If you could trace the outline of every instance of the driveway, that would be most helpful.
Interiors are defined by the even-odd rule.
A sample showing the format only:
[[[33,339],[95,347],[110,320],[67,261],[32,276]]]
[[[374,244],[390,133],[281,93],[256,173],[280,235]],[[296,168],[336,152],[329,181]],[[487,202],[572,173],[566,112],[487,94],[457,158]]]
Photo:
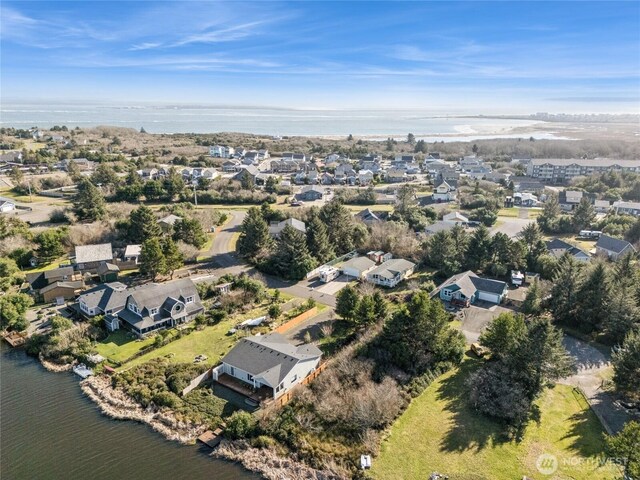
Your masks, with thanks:
[[[511,238],[516,237],[521,230],[528,224],[535,220],[528,219],[509,217],[498,217],[497,224],[489,230],[493,234],[499,232],[504,233]]]
[[[339,291],[345,287],[351,282],[354,281],[345,275],[341,275],[332,281],[327,283],[318,282],[321,284],[314,288],[319,292],[331,295],[336,295]]]
[[[560,383],[580,388],[585,394],[594,412],[598,417],[606,430],[611,434],[621,430],[625,422],[631,419],[625,410],[614,403],[614,398],[611,393],[602,389],[603,375],[610,366],[610,354],[602,351],[587,343],[571,336],[565,335],[563,341],[564,346],[574,359],[578,370],[576,374],[560,380]]]

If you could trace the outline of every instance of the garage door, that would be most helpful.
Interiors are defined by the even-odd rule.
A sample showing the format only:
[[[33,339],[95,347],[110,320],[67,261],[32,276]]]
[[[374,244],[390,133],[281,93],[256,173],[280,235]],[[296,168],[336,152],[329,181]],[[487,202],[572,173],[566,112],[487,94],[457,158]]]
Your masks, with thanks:
[[[497,294],[490,293],[486,292],[480,292],[482,291],[478,292],[478,298],[479,300],[488,301],[497,304],[500,302],[500,296]]]
[[[355,278],[360,278],[360,271],[356,269],[351,267],[348,267],[343,269],[343,274]]]

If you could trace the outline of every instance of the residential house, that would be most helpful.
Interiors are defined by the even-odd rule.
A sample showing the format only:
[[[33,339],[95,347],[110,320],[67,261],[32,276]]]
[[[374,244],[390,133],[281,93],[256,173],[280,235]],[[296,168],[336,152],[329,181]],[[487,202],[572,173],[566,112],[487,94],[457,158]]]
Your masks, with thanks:
[[[390,168],[390,169],[386,171],[385,180],[388,182],[393,183],[404,182],[410,180],[405,169],[394,168]]]
[[[8,213],[14,211],[16,207],[15,203],[7,199],[0,198],[0,213]]]
[[[241,147],[237,147],[236,149],[235,147],[235,152],[232,156],[232,158],[239,159],[240,159],[244,158],[245,154],[246,154],[247,150]]]
[[[49,303],[54,302],[58,305],[63,305],[65,301],[75,298],[82,290],[84,283],[81,279],[77,281],[60,281],[54,282],[46,286],[39,290],[38,295],[39,300],[45,303]]]
[[[555,257],[559,258],[566,253],[572,256],[579,261],[586,262],[590,260],[590,255],[579,248],[572,245],[558,238],[554,238],[546,242],[546,246],[550,254]]]
[[[334,174],[334,178],[336,182],[345,183],[355,183],[356,173],[351,164],[340,164],[335,170]]]
[[[304,162],[311,161],[313,157],[308,157],[303,153],[298,153],[286,152],[282,154],[282,159],[287,159],[294,160],[298,162]]]
[[[280,222],[272,222],[269,226],[269,234],[275,237],[278,237],[284,228],[288,225],[301,233],[306,234],[306,227],[305,223],[297,219],[293,218],[290,218]]]
[[[500,304],[506,295],[508,288],[507,283],[497,280],[480,277],[470,270],[451,277],[436,288],[432,295],[434,297],[437,293],[441,299],[449,302],[454,299],[465,302],[474,303],[479,300],[495,304]]]
[[[275,173],[292,173],[297,172],[303,170],[303,166],[302,162],[299,162],[292,159],[283,159],[279,160],[271,160],[270,165],[271,171]]]
[[[323,189],[317,186],[313,185],[308,185],[301,188],[301,192],[297,196],[300,200],[309,201],[322,200],[324,193]]]
[[[607,200],[595,200],[594,203],[594,210],[598,213],[607,213],[611,210],[612,206],[610,202]]]
[[[323,172],[320,177],[320,183],[324,185],[329,185],[333,183],[334,183],[334,176],[331,174],[327,172]]]
[[[444,221],[448,221],[460,224],[466,224],[470,221],[469,220],[468,218],[457,211],[444,215],[442,220]]]
[[[138,170],[137,173],[141,178],[141,179],[145,181],[150,180],[154,180],[159,177],[158,176],[158,169],[154,168],[148,168],[146,169]]]
[[[515,206],[530,207],[536,207],[539,203],[538,197],[530,193],[526,193],[516,192],[513,196],[513,203]]]
[[[68,172],[69,170],[69,165],[72,161],[80,171],[90,171],[94,169],[94,162],[90,161],[85,158],[75,158],[71,159],[64,159],[59,162],[58,167],[59,168]]]
[[[247,152],[246,153],[243,159],[242,163],[246,165],[258,165],[260,162],[262,158],[260,156],[259,152],[255,150],[251,150]]]
[[[320,174],[316,170],[312,170],[308,172],[302,171],[297,173],[294,177],[294,182],[299,185],[304,184],[317,184],[320,178]]]
[[[23,158],[22,153],[21,151],[12,151],[4,152],[3,150],[3,153],[0,153],[0,162],[5,163],[22,163]]]
[[[259,170],[255,166],[251,165],[242,165],[237,173],[233,177],[233,179],[241,182],[248,179],[250,181],[254,184],[258,183]]]
[[[136,287],[128,288],[123,284],[118,282],[103,284],[82,294],[78,299],[78,306],[81,316],[92,317],[104,314],[107,327],[110,331],[123,327],[131,331],[140,337],[160,329],[173,327],[190,321],[196,316],[204,311],[195,284],[189,279],[180,279],[161,284],[151,283]]]
[[[356,279],[361,279],[371,270],[376,267],[376,263],[372,260],[363,256],[358,256],[350,259],[344,262],[340,268],[343,274]]]
[[[425,234],[428,236],[433,235],[441,231],[449,231],[457,225],[461,225],[460,222],[453,221],[449,221],[441,220],[442,221],[437,221],[425,227]]]
[[[532,159],[527,166],[527,175],[531,177],[538,178],[543,182],[555,184],[560,184],[578,176],[587,176],[595,173],[610,172],[640,172],[640,159],[636,160],[623,160],[600,158],[594,159]]]
[[[475,155],[465,156],[459,159],[459,164],[462,170],[468,171],[473,168],[482,167],[484,164],[484,159]]]
[[[182,220],[182,217],[172,214],[170,214],[158,220],[158,223],[165,234],[172,232],[174,227],[175,223]]]
[[[376,194],[376,199],[375,203],[381,205],[395,205],[397,201],[397,197],[395,194],[383,193],[379,193],[381,194]]]
[[[490,166],[480,165],[482,166],[472,167],[466,170],[466,175],[471,178],[478,180],[480,179],[484,179],[487,175],[492,173],[492,170]]]
[[[373,171],[371,172],[377,173],[381,170],[382,156],[370,154],[363,157],[360,161],[360,169],[367,169]]]
[[[509,178],[509,182],[513,184],[514,192],[528,192],[536,194],[539,194],[543,192],[545,188],[544,184],[538,180],[528,177],[513,177],[513,176]]]
[[[396,155],[394,160],[392,161],[392,165],[412,163],[416,162],[415,161],[415,156],[410,154],[409,155],[405,154],[399,154],[401,155]]]
[[[366,224],[370,224],[377,223],[382,221],[381,214],[377,214],[369,208],[366,208],[355,215],[356,218],[362,221]]]
[[[111,243],[106,243],[102,244],[90,245],[75,246],[75,258],[74,260],[76,269],[83,273],[96,273],[99,266],[104,262],[112,262],[114,257]]]
[[[210,146],[209,151],[210,156],[217,158],[232,158],[235,153],[235,149],[231,147],[218,145],[213,145],[215,146]]]
[[[455,188],[445,181],[443,181],[438,185],[437,185],[434,192],[432,196],[433,200],[437,202],[447,202],[455,200],[456,197]]]
[[[368,185],[373,182],[374,176],[373,172],[369,170],[363,170],[365,169],[358,171],[358,181],[360,185]]]
[[[623,214],[635,216],[640,216],[640,202],[635,202],[617,201],[613,203],[613,208],[616,214]]]
[[[612,237],[601,233],[596,244],[596,253],[600,255],[605,255],[610,259],[615,261],[628,254],[636,251],[633,245],[624,240]]]
[[[559,193],[558,201],[561,209],[569,212],[574,210],[578,205],[581,201],[584,196],[590,199],[591,203],[594,203],[597,195],[579,191],[565,190],[560,192]]]
[[[133,244],[131,245],[127,245],[124,252],[123,257],[124,262],[132,262],[138,265],[141,253],[141,245],[137,244]]]
[[[224,162],[222,165],[222,171],[228,173],[237,172],[239,169],[241,164],[238,160],[234,159],[233,160],[229,160]]]
[[[274,332],[266,335],[246,337],[239,340],[234,346],[221,360],[221,375],[227,375],[241,381],[253,390],[263,389],[269,392],[270,397],[277,398],[289,391],[317,369],[321,359],[322,353],[316,346],[309,344],[296,346],[281,334]]]
[[[508,182],[511,175],[510,173],[492,172],[485,174],[484,179],[491,182],[495,183]]]
[[[389,259],[370,271],[366,275],[366,280],[371,283],[381,286],[392,288],[394,287],[407,278],[414,272],[416,265],[414,263],[404,259]]]
[[[66,299],[74,298],[78,291],[82,288],[84,284],[80,278],[76,275],[72,266],[66,266],[40,272],[26,273],[26,280],[30,286],[30,292],[35,296],[36,300],[48,303],[54,301],[61,303]],[[62,302],[57,299],[61,298]]]

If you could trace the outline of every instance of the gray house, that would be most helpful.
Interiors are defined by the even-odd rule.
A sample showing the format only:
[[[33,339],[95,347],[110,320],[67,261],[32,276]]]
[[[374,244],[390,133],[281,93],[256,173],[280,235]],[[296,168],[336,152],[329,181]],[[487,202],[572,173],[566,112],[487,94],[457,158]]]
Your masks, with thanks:
[[[550,254],[557,258],[558,258],[567,253],[572,256],[577,260],[584,262],[591,260],[589,254],[578,248],[558,238],[554,238],[551,240],[546,242],[547,249],[549,250]]]
[[[628,254],[636,251],[632,244],[624,240],[615,238],[604,234],[601,234],[596,244],[596,253],[600,255],[605,255],[610,259],[615,261]]]
[[[499,304],[506,295],[509,286],[504,282],[480,277],[470,270],[451,277],[439,286],[432,294],[433,297],[438,293],[440,298],[446,301],[450,301],[454,299],[473,303],[479,300]]]
[[[82,294],[78,299],[78,307],[81,315],[87,317],[93,317],[97,315],[104,315],[108,331],[117,330],[122,326],[133,332],[140,337],[160,329],[174,327],[180,324],[187,323],[204,310],[195,285],[190,279],[180,279],[161,284],[151,283],[136,287],[130,288],[119,282],[115,282],[101,285]]]
[[[300,193],[297,195],[299,199],[306,201],[310,201],[321,200],[323,197],[324,192],[322,188],[313,185],[309,185],[302,188]]]
[[[319,365],[322,353],[318,348],[312,345],[305,345],[297,346],[291,343],[282,335],[277,332],[262,336],[243,337],[222,359],[221,374],[230,376],[241,381],[251,388],[257,390],[263,388],[269,390],[273,398],[277,398],[293,388],[313,372]]]
[[[104,262],[112,262],[114,257],[111,243],[106,243],[102,244],[77,246],[75,248],[75,263],[76,269],[83,273],[96,273],[99,266]]]

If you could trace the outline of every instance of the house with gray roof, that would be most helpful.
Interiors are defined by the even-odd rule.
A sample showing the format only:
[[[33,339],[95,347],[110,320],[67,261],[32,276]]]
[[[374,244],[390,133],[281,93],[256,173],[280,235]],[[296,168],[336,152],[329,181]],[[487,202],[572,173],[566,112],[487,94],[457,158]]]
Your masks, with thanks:
[[[502,281],[485,278],[480,277],[470,270],[451,277],[436,288],[432,293],[432,297],[438,295],[442,300],[449,301],[456,300],[464,302],[474,303],[478,300],[498,304],[504,299],[508,290],[508,285]]]
[[[599,255],[605,255],[610,259],[615,261],[624,256],[630,253],[635,253],[636,251],[635,247],[630,243],[622,239],[615,238],[601,233],[596,244],[596,253]]]
[[[283,335],[274,332],[266,335],[246,337],[241,339],[222,359],[222,375],[228,375],[246,384],[251,388],[257,390],[263,388],[270,389],[275,399],[289,391],[317,369],[323,352],[313,345],[303,345],[297,346],[288,341]]]
[[[376,267],[376,263],[372,260],[363,256],[352,258],[346,261],[341,265],[340,269],[344,275],[358,279],[362,278],[371,270]]]
[[[297,219],[293,218],[289,218],[280,222],[272,222],[269,226],[269,234],[275,237],[278,237],[284,228],[288,225],[302,233],[306,235],[306,227],[305,223]]]
[[[75,265],[76,269],[83,273],[96,273],[99,266],[104,262],[112,262],[114,257],[111,242],[102,244],[75,246]]]
[[[151,283],[131,288],[119,282],[114,282],[101,285],[82,294],[78,299],[77,305],[81,315],[89,318],[98,315],[104,315],[108,330],[112,331],[123,327],[142,337],[152,332],[165,328],[170,328],[188,322],[205,310],[202,304],[195,285],[190,279],[180,279],[161,284]]]
[[[404,259],[390,259],[370,271],[366,275],[366,280],[371,283],[381,286],[392,288],[394,287],[411,275],[414,271],[416,266],[414,263]]]
[[[566,253],[570,255],[579,261],[586,262],[590,260],[590,255],[579,248],[568,243],[558,238],[554,238],[551,240],[546,242],[546,246],[550,254],[555,257],[559,258]]]
[[[324,194],[324,190],[318,186],[312,185],[309,185],[302,187],[301,191],[297,195],[298,198],[305,201],[310,201],[321,200]]]
[[[617,201],[613,203],[613,208],[616,214],[623,214],[635,216],[640,216],[640,202],[635,202]]]

